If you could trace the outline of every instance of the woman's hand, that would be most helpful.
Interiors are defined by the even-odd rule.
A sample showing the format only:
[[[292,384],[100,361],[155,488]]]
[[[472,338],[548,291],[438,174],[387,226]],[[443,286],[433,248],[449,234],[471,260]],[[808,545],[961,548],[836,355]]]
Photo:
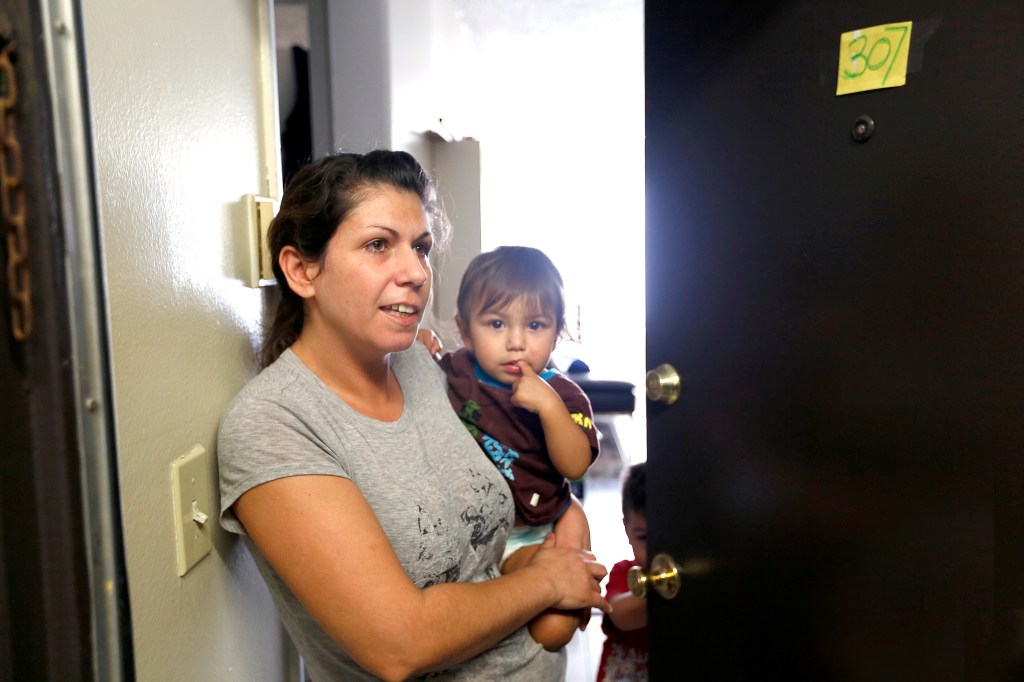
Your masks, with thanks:
[[[530,560],[526,568],[535,570],[543,575],[550,583],[555,591],[557,601],[552,606],[557,609],[568,610],[595,607],[606,613],[611,611],[611,607],[601,594],[600,582],[607,574],[606,568],[598,562],[590,551],[576,548],[557,548],[554,534],[548,536]]]

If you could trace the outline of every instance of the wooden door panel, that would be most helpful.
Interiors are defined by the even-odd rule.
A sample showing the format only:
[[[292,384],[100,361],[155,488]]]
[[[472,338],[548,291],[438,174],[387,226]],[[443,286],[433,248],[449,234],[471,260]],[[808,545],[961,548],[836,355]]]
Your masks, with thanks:
[[[688,579],[676,601],[651,601],[653,679],[755,679],[772,672],[798,679],[990,680],[1014,659],[1019,634],[1011,624],[1020,602],[1020,560],[993,548],[1021,541],[1021,505],[1010,493],[1021,488],[1021,370],[1024,192],[1020,34],[1024,13],[1016,3],[790,3],[701,6],[657,0],[647,4],[648,365],[669,361],[684,375],[684,394],[676,406],[649,406],[650,552],[669,551],[679,560],[710,558],[717,569]],[[835,97],[839,36],[844,31],[908,19],[920,28],[906,87]],[[873,116],[877,132],[865,144],[854,141],[849,129],[862,113]]]

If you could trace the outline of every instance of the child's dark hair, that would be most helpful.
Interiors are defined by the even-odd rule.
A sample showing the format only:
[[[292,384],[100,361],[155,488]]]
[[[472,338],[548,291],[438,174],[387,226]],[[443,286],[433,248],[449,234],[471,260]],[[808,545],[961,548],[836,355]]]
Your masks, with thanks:
[[[622,508],[624,519],[630,513],[636,511],[646,513],[646,462],[640,462],[629,467],[623,477],[622,494]]]
[[[431,178],[414,158],[404,151],[376,150],[365,154],[343,153],[332,154],[306,165],[291,178],[285,190],[280,209],[270,226],[268,240],[273,270],[281,296],[260,354],[260,363],[263,368],[270,364],[297,339],[302,330],[304,319],[304,301],[289,288],[277,257],[286,246],[294,247],[305,259],[322,262],[329,241],[345,218],[376,191],[387,188],[414,193],[422,204],[437,247],[442,245],[447,235],[448,224]]]
[[[529,304],[554,316],[557,335],[562,336],[566,330],[563,280],[555,265],[543,252],[535,248],[519,246],[503,246],[477,256],[471,261],[462,278],[457,299],[457,311],[464,323],[468,323],[473,314],[494,309],[499,309],[521,297],[525,297]]]

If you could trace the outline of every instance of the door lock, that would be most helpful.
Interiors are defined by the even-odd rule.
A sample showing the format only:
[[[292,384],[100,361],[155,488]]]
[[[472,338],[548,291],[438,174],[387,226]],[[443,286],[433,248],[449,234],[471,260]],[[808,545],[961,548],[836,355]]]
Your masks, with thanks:
[[[670,405],[676,402],[680,394],[681,382],[678,372],[672,365],[664,363],[647,373],[645,382],[647,398],[653,401],[659,401]]]

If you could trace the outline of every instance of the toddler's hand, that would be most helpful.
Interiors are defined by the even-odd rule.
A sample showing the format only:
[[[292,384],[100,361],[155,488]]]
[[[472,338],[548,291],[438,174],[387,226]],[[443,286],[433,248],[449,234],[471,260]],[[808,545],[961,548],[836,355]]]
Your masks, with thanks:
[[[438,336],[431,329],[422,328],[417,331],[417,338],[428,350],[435,359],[440,359],[442,351],[442,344]]]
[[[510,399],[513,404],[536,414],[540,414],[544,410],[555,404],[552,399],[562,406],[561,398],[529,365],[526,361],[520,360],[518,364],[521,372],[520,376],[513,384]]]

